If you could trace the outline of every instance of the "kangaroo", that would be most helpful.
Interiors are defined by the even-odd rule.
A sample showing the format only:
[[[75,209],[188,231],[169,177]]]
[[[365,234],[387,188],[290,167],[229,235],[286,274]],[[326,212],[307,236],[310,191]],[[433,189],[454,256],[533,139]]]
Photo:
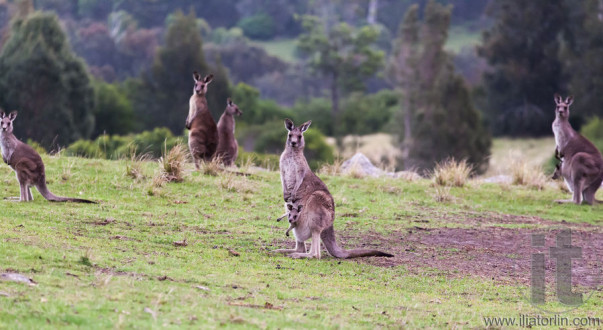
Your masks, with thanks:
[[[288,213],[287,215],[290,225],[286,232],[285,233],[287,237],[290,237],[289,233],[297,224],[297,220],[301,211],[303,207],[304,206],[300,204],[296,202],[297,203],[291,203],[287,204]]]
[[[15,171],[20,187],[20,201],[33,201],[33,198],[30,187],[35,186],[42,196],[49,201],[62,202],[97,203],[92,201],[84,199],[61,197],[55,195],[50,192],[46,186],[45,169],[44,164],[39,154],[33,148],[17,139],[13,133],[13,122],[17,116],[17,112],[15,110],[8,115],[3,112],[0,113],[1,126],[0,135],[0,142],[3,161],[7,164]]]
[[[213,75],[211,74],[202,79],[200,75],[195,71],[192,76],[195,82],[194,87],[193,94],[190,99],[189,104],[189,113],[185,125],[189,132],[189,150],[195,163],[196,168],[199,169],[200,161],[203,160],[207,161],[211,160],[215,153],[217,148],[219,138],[216,124],[209,110],[206,97],[207,89],[208,84],[212,81]]]
[[[235,126],[235,122],[234,115],[240,116],[242,113],[236,104],[234,104],[230,98],[228,98],[226,108],[219,120],[217,127],[219,137],[216,155],[221,160],[224,165],[229,166],[233,165],[238,155],[238,143],[234,136]]]
[[[573,194],[573,200],[558,200],[557,202],[562,203],[573,202],[580,205],[584,200],[591,205],[596,202],[595,195],[603,180],[603,157],[597,148],[587,139],[574,130],[569,123],[569,107],[573,102],[573,97],[569,96],[565,100],[559,95],[555,93],[554,98],[556,105],[555,119],[552,125],[556,143],[556,148],[555,152],[558,158],[562,158],[560,169],[563,177],[569,189]]]
[[[294,203],[298,202],[304,206],[297,219],[295,226],[292,230],[296,240],[296,249],[280,249],[272,252],[288,254],[292,258],[321,258],[320,245],[321,239],[329,254],[337,258],[351,258],[367,256],[378,256],[393,257],[391,254],[375,250],[362,249],[344,250],[337,245],[333,225],[334,221],[335,207],[333,198],[324,182],[312,172],[303,153],[305,144],[303,133],[309,128],[311,120],[298,127],[289,119],[285,119],[285,124],[288,134],[285,149],[280,158],[280,171],[284,198],[286,202]],[[306,253],[305,242],[312,237],[310,251]]]

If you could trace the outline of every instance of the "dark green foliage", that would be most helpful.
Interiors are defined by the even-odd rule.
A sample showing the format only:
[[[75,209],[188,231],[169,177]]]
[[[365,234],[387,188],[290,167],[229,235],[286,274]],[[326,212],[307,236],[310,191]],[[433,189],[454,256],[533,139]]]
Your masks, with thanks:
[[[11,35],[0,55],[0,105],[5,109],[15,109],[19,111],[19,118],[15,126],[15,135],[23,139],[30,138],[38,142],[47,149],[66,144],[81,138],[89,138],[94,126],[93,107],[93,90],[84,63],[73,54],[55,15],[46,13],[35,13],[25,18],[15,20],[12,28]]]
[[[102,134],[115,135],[120,135],[127,134],[133,131],[135,125],[134,120],[134,115],[132,106],[129,100],[121,88],[117,85],[110,84],[99,81],[94,81],[95,101],[94,113],[95,119],[95,128],[93,138]]]
[[[233,102],[243,111],[243,115],[237,118],[237,122],[240,122],[252,124],[262,124],[272,120],[281,120],[291,116],[291,112],[282,108],[272,100],[263,100],[259,98],[259,91],[253,87],[243,83],[239,83],[234,88],[232,98]]]
[[[566,24],[565,42],[562,49],[562,58],[565,64],[565,73],[570,76],[569,87],[570,93],[576,96],[571,113],[574,119],[579,118],[584,119],[594,115],[603,118],[603,79],[600,79],[603,75],[603,23],[600,19],[600,1],[594,0],[586,0],[578,2],[568,2],[571,17]]]
[[[129,89],[136,115],[146,129],[163,126],[167,127],[174,133],[182,131],[189,107],[189,100],[192,94],[194,82],[192,76],[192,71],[197,71],[202,75],[206,75],[213,71],[215,80],[209,85],[207,97],[210,109],[216,121],[226,105],[226,98],[230,96],[226,71],[218,61],[218,68],[214,70],[210,69],[205,60],[202,50],[202,43],[201,36],[197,28],[197,22],[193,13],[185,15],[181,12],[177,12],[169,24],[165,39],[165,43],[157,52],[154,63],[151,68],[142,75],[141,80],[134,80],[129,83]]]
[[[496,1],[491,12],[496,21],[495,25],[483,34],[483,45],[480,49],[480,55],[486,59],[493,70],[484,76],[485,89],[486,93],[485,112],[494,134],[527,135],[537,135],[550,134],[550,125],[554,118],[554,104],[551,96],[557,92],[563,93],[565,88],[562,64],[558,58],[559,46],[559,36],[567,19],[567,10],[564,0],[535,0],[531,1],[513,0]]]
[[[266,40],[274,37],[275,33],[275,25],[272,17],[264,13],[260,13],[255,15],[244,18],[239,21],[237,25],[241,28],[246,36],[252,39]]]
[[[339,117],[335,129],[340,132],[338,135],[353,134],[361,135],[370,134],[382,131],[391,120],[393,114],[399,107],[398,103],[400,96],[396,92],[389,90],[383,90],[375,94],[366,95],[358,93],[354,93],[344,101],[344,108]]]
[[[490,136],[483,127],[479,113],[472,105],[468,89],[461,76],[454,72],[451,57],[442,49],[446,40],[450,16],[450,9],[438,4],[434,1],[429,1],[425,8],[424,21],[418,22],[418,7],[414,6],[409,9],[399,30],[399,38],[391,61],[392,81],[397,83],[403,95],[402,107],[394,117],[394,133],[399,137],[402,148],[402,167],[420,170],[430,170],[437,163],[451,157],[459,160],[466,159],[478,173],[484,171],[487,167],[490,144]]]
[[[328,99],[322,98],[313,98],[306,102],[304,101],[299,101],[290,109],[293,113],[293,119],[295,123],[302,123],[309,120],[313,120],[312,128],[318,130],[324,134],[330,136],[334,136],[334,123],[333,118],[329,113],[331,107],[331,103]]]
[[[591,141],[602,153],[603,151],[603,120],[599,117],[592,117],[581,129],[581,134]]]

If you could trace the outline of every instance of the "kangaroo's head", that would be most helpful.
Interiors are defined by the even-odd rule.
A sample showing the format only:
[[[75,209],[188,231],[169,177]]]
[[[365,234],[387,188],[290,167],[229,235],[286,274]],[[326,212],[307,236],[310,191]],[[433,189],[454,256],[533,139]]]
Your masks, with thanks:
[[[554,94],[554,98],[556,105],[556,109],[555,113],[557,117],[565,119],[569,119],[569,107],[573,102],[573,98],[572,96],[568,96],[565,100],[564,102],[563,98],[558,94]]]
[[[289,203],[287,204],[288,214],[288,219],[289,223],[293,223],[297,221],[303,207],[303,205],[295,203]]]
[[[286,146],[290,147],[294,149],[303,149],[305,145],[303,134],[311,125],[311,121],[308,121],[301,125],[296,128],[292,120],[286,118],[285,122],[285,126],[288,131],[288,136]]]
[[[562,177],[561,170],[561,165],[559,162],[557,165],[556,163],[556,168],[552,176],[552,180],[556,180]]]
[[[1,129],[2,133],[12,133],[13,131],[13,122],[17,116],[17,111],[13,111],[8,115],[7,115],[2,111],[0,115],[1,121]]]
[[[203,78],[195,71],[193,73],[193,77],[195,82],[194,87],[194,94],[198,95],[199,96],[205,96],[207,92],[207,87],[209,83],[213,80],[213,74],[210,74]]]
[[[226,113],[234,116],[235,115],[239,116],[242,115],[242,111],[240,110],[236,104],[235,105],[229,97],[227,100],[227,106],[225,111]]]

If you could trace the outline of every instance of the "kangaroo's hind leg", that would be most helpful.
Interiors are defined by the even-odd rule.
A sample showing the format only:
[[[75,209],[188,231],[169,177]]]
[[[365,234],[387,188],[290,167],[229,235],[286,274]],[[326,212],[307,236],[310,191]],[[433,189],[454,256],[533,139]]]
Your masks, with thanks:
[[[295,253],[305,253],[305,242],[296,240],[296,248],[294,249],[279,249],[271,251],[271,253],[288,253],[286,254]]]
[[[600,187],[601,183],[603,180],[603,178],[601,178],[596,180],[592,183],[584,190],[583,195],[584,201],[585,201],[590,205],[592,205],[600,202],[602,202],[595,199],[595,195],[597,191]]]
[[[321,241],[320,236],[320,232],[317,231],[312,233],[312,240],[310,250],[308,253],[294,253],[290,254],[290,257],[295,258],[315,258],[320,259],[320,243]]]

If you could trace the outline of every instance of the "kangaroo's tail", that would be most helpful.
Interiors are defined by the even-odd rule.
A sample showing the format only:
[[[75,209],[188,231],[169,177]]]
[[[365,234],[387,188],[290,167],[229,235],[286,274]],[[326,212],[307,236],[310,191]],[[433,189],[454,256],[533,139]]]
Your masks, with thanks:
[[[44,178],[36,187],[37,189],[43,197],[49,201],[56,202],[69,202],[86,203],[97,204],[97,202],[92,201],[84,199],[74,198],[63,197],[57,196],[50,192],[46,185],[45,180]]]
[[[364,249],[359,249],[345,250],[338,246],[335,239],[335,235],[333,226],[331,226],[321,232],[321,239],[327,250],[333,257],[345,259],[360,257],[374,256],[393,257],[393,255],[388,253],[376,250]]]

